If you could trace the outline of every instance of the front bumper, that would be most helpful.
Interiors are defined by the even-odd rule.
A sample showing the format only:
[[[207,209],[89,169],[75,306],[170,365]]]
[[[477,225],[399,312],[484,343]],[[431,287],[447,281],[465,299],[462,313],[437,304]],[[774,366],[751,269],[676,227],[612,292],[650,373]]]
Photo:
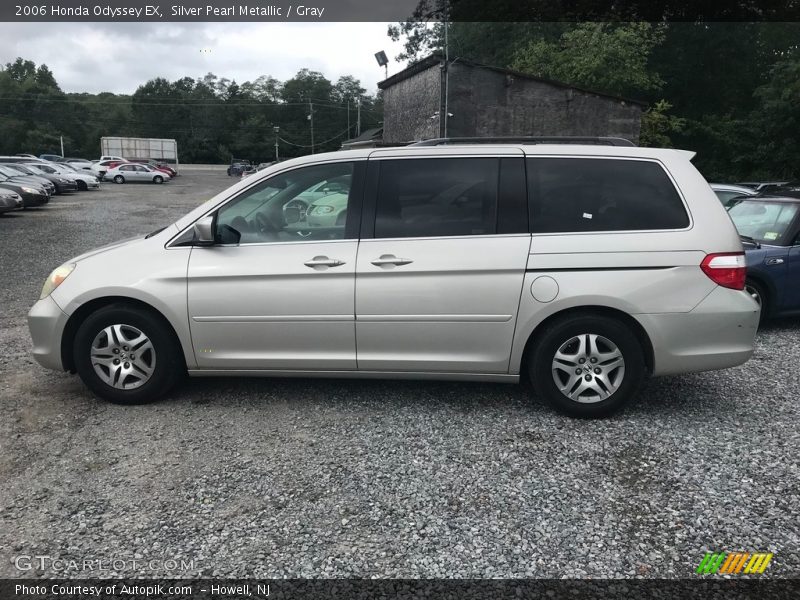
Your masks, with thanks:
[[[33,355],[36,361],[44,367],[56,370],[63,370],[61,351],[61,342],[64,329],[68,319],[68,315],[64,313],[52,298],[48,296],[34,304],[27,317],[29,329],[33,343]]]
[[[78,186],[76,182],[70,182],[66,183],[59,183],[57,186],[58,193],[73,192],[78,190]]]
[[[760,310],[756,302],[746,292],[717,287],[689,313],[640,314],[634,316],[643,326],[650,338],[654,351],[654,364],[653,375],[666,375],[723,369],[737,366],[746,362],[754,353],[754,340],[758,326]]]
[[[36,207],[41,206],[48,203],[50,199],[50,196],[43,194],[38,194],[24,193],[20,195],[22,195],[23,203],[24,208],[32,207]]]
[[[100,181],[85,181],[86,185],[88,189],[97,189],[100,187],[99,182]]]

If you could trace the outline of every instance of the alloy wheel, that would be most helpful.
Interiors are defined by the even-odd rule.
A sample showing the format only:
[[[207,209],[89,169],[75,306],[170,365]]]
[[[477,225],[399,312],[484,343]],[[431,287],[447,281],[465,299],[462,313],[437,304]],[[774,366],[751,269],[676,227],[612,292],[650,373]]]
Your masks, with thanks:
[[[610,340],[597,334],[586,333],[571,337],[560,346],[553,357],[551,367],[553,379],[560,392],[569,399],[579,403],[590,403],[599,402],[608,398],[618,390],[625,376],[625,360],[619,348]]]
[[[128,390],[138,388],[149,381],[154,371],[156,363],[156,353],[151,340],[139,329],[131,325],[115,324],[106,327],[95,336],[91,346],[91,363],[97,376],[108,385],[117,389]]]

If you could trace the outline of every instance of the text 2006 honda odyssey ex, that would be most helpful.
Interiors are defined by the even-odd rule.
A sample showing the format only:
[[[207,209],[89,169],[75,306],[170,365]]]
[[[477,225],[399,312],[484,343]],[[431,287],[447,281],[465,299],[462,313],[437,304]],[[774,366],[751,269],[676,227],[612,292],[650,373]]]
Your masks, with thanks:
[[[691,152],[619,145],[550,143],[452,143],[358,150],[308,156],[276,165],[233,186],[163,230],[74,258],[52,272],[28,318],[37,360],[46,367],[77,372],[93,393],[118,403],[148,402],[166,393],[182,376],[243,375],[462,379],[513,382],[528,374],[536,391],[564,413],[580,416],[605,416],[636,395],[645,377],[734,367],[750,358],[759,315],[757,303],[744,291],[745,259],[737,232],[708,184],[690,162]]]

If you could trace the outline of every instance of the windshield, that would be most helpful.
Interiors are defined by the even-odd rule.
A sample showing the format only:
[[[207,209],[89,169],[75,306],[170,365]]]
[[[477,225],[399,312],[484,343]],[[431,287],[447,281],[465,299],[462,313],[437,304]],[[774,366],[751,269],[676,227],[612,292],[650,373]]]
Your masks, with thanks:
[[[22,175],[23,174],[15,169],[4,166],[0,166],[0,173],[1,173],[9,177],[14,177]]]
[[[751,237],[756,241],[771,244],[779,244],[786,237],[789,226],[793,221],[798,211],[798,205],[784,202],[751,201],[745,200],[730,208],[728,212],[740,235]]]

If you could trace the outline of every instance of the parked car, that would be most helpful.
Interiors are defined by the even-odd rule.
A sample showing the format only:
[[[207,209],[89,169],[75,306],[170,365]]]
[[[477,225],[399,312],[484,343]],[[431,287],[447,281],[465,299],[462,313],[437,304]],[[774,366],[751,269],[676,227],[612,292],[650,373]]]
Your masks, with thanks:
[[[774,196],[762,196],[755,198],[740,198],[727,212],[743,238],[747,259],[747,277],[745,288],[761,307],[761,319],[800,313],[800,197]]]
[[[787,181],[749,181],[745,182],[741,182],[736,184],[737,185],[750,188],[759,193],[770,193],[776,189],[786,185]]]
[[[50,180],[56,187],[56,193],[61,194],[76,191],[78,190],[78,185],[76,180],[70,177],[57,173],[50,173],[34,164],[30,163],[24,165],[20,164],[12,165],[12,167],[35,176],[40,176]]]
[[[76,169],[68,163],[55,163],[31,165],[29,166],[35,167],[39,170],[52,175],[59,175],[72,181],[76,184],[78,190],[83,191],[99,188],[99,181],[95,176],[85,171]]]
[[[114,159],[108,159],[93,163],[91,169],[92,173],[101,181],[105,178],[105,174],[111,169],[121,164],[125,164],[127,161]]]
[[[250,161],[246,159],[236,159],[232,158],[230,166],[227,169],[227,176],[241,176],[244,171],[252,171],[253,169],[252,165]]]
[[[159,184],[170,180],[170,176],[164,172],[155,169],[147,165],[130,163],[125,163],[112,168],[106,172],[105,177],[106,178],[120,184],[128,182],[149,182]]]
[[[259,163],[255,168],[248,171],[242,171],[240,176],[243,178],[251,175],[255,173],[263,170],[275,164],[275,160],[271,162],[267,162]]]
[[[31,154],[19,153],[21,154],[17,154],[14,156],[25,158],[37,159],[38,160],[36,156]]]
[[[439,146],[368,149],[312,155],[283,162],[237,183],[162,230],[70,259],[53,271],[28,317],[36,361],[49,368],[77,372],[94,394],[118,403],[141,403],[162,397],[187,370],[193,376],[265,375],[456,379],[517,382],[527,373],[539,395],[567,414],[591,418],[612,413],[637,394],[646,376],[723,369],[747,362],[753,352],[760,307],[744,289],[746,271],[742,243],[724,208],[690,161],[692,153],[668,149],[572,144],[507,144],[482,147],[455,143]],[[315,227],[298,220],[298,209],[283,210],[304,191],[321,183],[351,176],[345,223]]]
[[[128,162],[148,165],[154,169],[161,171],[167,174],[172,178],[177,177],[177,171],[170,166],[163,163],[160,163],[152,159],[132,159],[128,161]]]
[[[748,187],[730,184],[723,184],[711,183],[710,186],[724,206],[727,206],[730,201],[735,198],[755,196],[759,193],[753,189]]]
[[[13,168],[16,165],[8,164],[0,164],[0,173],[13,182],[23,185],[28,185],[34,188],[43,188],[46,194],[50,196],[56,193],[56,188],[53,182],[46,178],[33,175],[29,175],[24,173],[20,170]]]
[[[64,158],[54,162],[62,164],[68,164],[78,169],[87,171],[91,169],[93,162],[87,159],[77,158]]]
[[[104,155],[100,157],[99,162],[110,160],[113,161],[123,162],[127,162],[127,159],[124,158],[119,156],[108,155]]]
[[[307,207],[302,212],[303,217],[307,219],[309,226],[320,227],[342,225],[346,220],[349,191],[351,180],[350,176],[346,176],[325,182],[301,193],[296,200],[307,203]]]
[[[0,172],[0,186],[11,191],[15,192],[21,196],[24,209],[41,206],[49,202],[50,196],[44,188],[35,184],[25,183],[21,183]]]
[[[16,192],[10,188],[0,187],[0,213],[3,213],[21,209],[24,207],[22,197]]]
[[[52,154],[43,154],[38,157],[38,158],[42,160],[50,161],[54,161],[58,160],[62,158],[60,155]]]

